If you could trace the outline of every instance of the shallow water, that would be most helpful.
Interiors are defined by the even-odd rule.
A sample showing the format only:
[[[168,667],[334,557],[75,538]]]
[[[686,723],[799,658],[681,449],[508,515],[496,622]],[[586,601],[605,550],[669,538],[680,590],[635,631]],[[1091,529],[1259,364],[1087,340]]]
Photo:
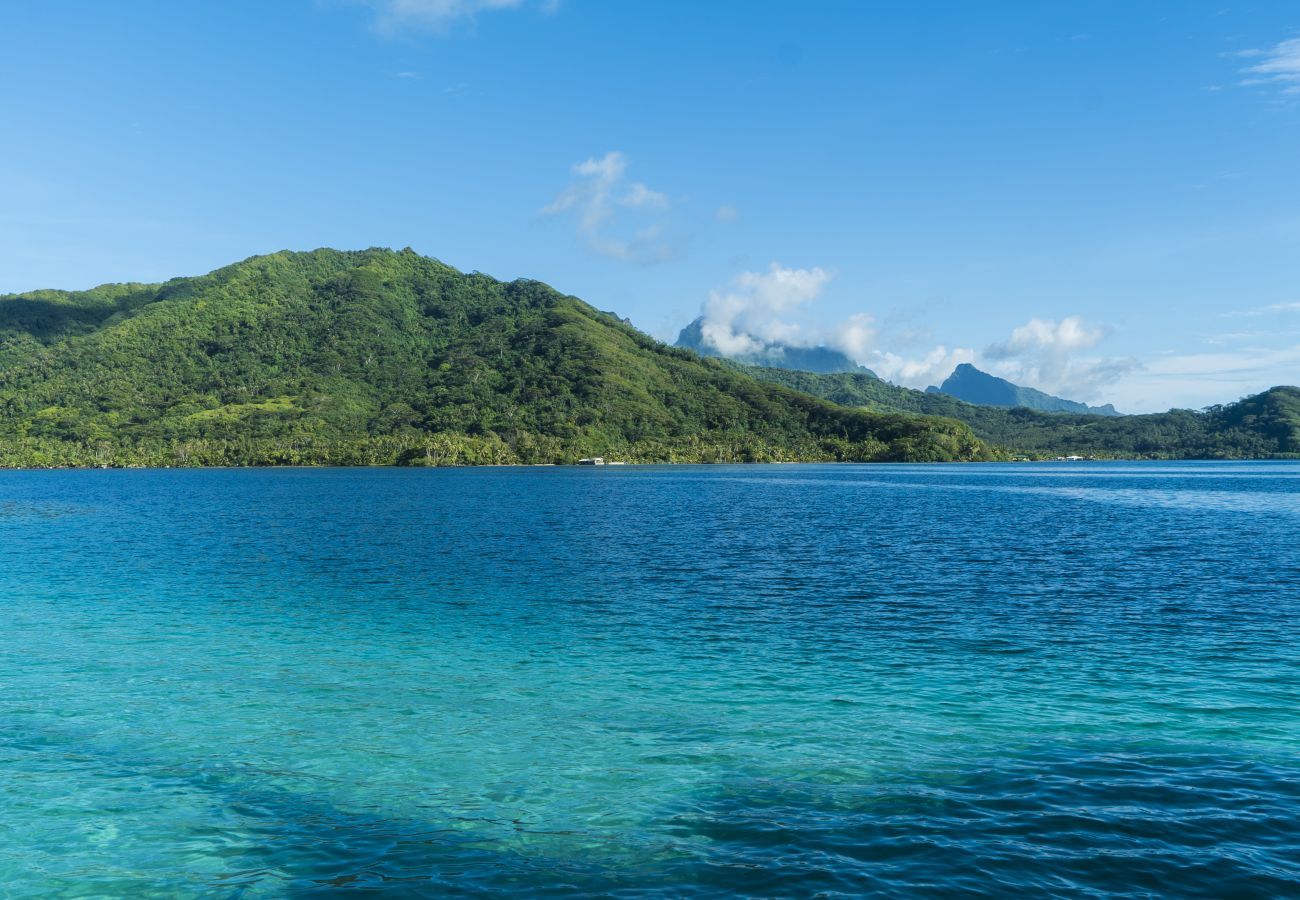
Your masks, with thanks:
[[[493,892],[791,896],[823,893],[1274,896],[1300,893],[1300,463],[926,465],[562,469],[3,472],[0,487],[0,896],[293,896],[368,890],[404,895]]]

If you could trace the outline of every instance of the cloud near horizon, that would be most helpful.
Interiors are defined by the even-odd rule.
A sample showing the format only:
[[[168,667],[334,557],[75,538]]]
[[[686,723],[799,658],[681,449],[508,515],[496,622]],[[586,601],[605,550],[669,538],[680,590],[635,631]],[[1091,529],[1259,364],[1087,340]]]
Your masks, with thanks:
[[[1082,401],[1097,401],[1100,390],[1143,368],[1137,360],[1086,354],[1105,338],[1109,329],[1090,325],[1077,315],[1058,320],[1032,319],[980,353],[973,348],[940,344],[918,354],[906,355],[878,345],[888,339],[869,314],[856,314],[830,328],[810,326],[800,319],[834,275],[821,267],[806,269],[787,268],[774,261],[766,272],[743,272],[734,279],[732,290],[711,292],[703,307],[701,335],[705,343],[726,357],[753,354],[778,345],[805,348],[822,346],[838,350],[890,382],[918,389],[940,384],[959,364],[970,363],[1013,382]]]
[[[1235,349],[1217,349],[1211,352],[1171,353],[1158,356],[1115,386],[1115,404],[1125,411],[1162,411],[1169,408],[1200,408],[1208,404],[1232,402],[1271,386],[1268,373],[1283,369],[1300,369],[1300,345],[1293,340],[1290,344],[1277,347],[1248,346]]]
[[[628,160],[622,152],[612,151],[599,158],[593,157],[572,166],[573,181],[549,204],[540,210],[540,215],[553,217],[570,214],[576,218],[578,235],[591,251],[608,258],[646,264],[666,261],[679,256],[679,248],[664,237],[663,221],[647,217],[658,211],[667,211],[672,205],[667,195],[640,182],[629,181],[626,176]],[[630,231],[620,221],[620,214],[624,212],[641,217],[643,225]]]

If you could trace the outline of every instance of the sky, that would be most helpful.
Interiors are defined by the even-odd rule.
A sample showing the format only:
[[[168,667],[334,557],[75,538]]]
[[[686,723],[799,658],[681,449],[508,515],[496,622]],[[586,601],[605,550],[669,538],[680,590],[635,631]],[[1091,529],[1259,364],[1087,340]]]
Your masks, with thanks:
[[[1300,384],[1300,2],[1159,2],[608,2],[604,0],[137,0],[128,3],[4,0],[0,15],[0,292],[170,279],[279,249],[409,247],[466,271],[543,280],[666,340],[700,314],[718,346],[736,350],[776,342],[839,347],[890,381],[918,387],[939,383],[959,361],[1068,397],[1139,412],[1226,402],[1280,383]]]

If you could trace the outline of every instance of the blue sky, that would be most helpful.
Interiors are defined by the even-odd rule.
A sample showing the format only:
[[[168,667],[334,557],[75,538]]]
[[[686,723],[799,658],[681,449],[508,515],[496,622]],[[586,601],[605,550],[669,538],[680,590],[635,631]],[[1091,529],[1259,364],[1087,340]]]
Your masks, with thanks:
[[[891,380],[924,387],[966,359],[1026,384],[1132,411],[1206,405],[1300,378],[1300,5],[1292,2],[642,3],[583,0],[313,0],[112,3],[11,0],[0,6],[0,291],[168,279],[281,248],[408,246],[466,270],[543,279],[666,339],[703,311],[719,344],[736,347],[773,340],[838,345]]]

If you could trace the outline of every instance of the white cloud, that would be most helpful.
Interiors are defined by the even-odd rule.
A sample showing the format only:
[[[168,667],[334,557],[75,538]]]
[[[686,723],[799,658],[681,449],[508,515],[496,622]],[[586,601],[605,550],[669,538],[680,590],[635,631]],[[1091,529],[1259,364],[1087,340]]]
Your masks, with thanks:
[[[795,346],[812,346],[816,341],[804,334],[799,322],[790,321],[785,315],[815,299],[834,275],[821,268],[803,269],[786,268],[773,261],[766,272],[743,272],[734,279],[735,290],[727,292],[713,291],[704,305],[702,331],[703,340],[724,355],[729,356],[760,351],[770,344],[780,343]]]
[[[1229,332],[1223,332],[1207,335],[1203,338],[1205,343],[1212,346],[1234,344],[1266,342],[1280,338],[1288,338],[1300,336],[1300,331],[1270,329],[1272,330],[1260,330]]]
[[[778,263],[772,262],[767,273],[745,272],[736,277],[735,282],[753,296],[762,306],[775,311],[784,311],[810,302],[818,296],[826,283],[834,276],[820,267],[809,269],[792,269],[783,267]]]
[[[1196,409],[1213,403],[1230,402],[1281,384],[1295,384],[1295,371],[1300,370],[1300,344],[1273,348],[1247,347],[1231,351],[1187,354],[1175,353],[1158,356],[1108,389],[1108,394],[1119,408],[1128,412],[1162,411],[1171,407]]]
[[[730,291],[713,291],[703,306],[701,332],[704,342],[723,355],[732,356],[760,352],[782,346],[800,348],[826,347],[840,351],[859,364],[872,357],[878,332],[872,317],[864,313],[852,315],[830,329],[805,324],[799,318],[834,277],[834,273],[821,267],[790,268],[773,261],[764,272],[744,272],[735,277]]]
[[[1281,302],[1244,310],[1219,314],[1222,317],[1229,318],[1238,317],[1253,317],[1285,313],[1300,312],[1300,302]]]
[[[730,204],[723,204],[716,209],[715,214],[715,219],[720,222],[733,222],[739,220],[739,210],[734,206]]]
[[[870,354],[879,332],[875,326],[873,317],[863,312],[849,317],[836,328],[834,334],[828,337],[827,343],[843,352],[856,361],[866,359]]]
[[[1130,357],[1089,357],[1071,360],[1055,373],[1031,366],[995,365],[991,367],[993,372],[1014,382],[1027,385],[1067,399],[1088,402],[1098,402],[1111,399],[1105,395],[1112,386],[1131,373],[1141,370],[1145,366],[1140,360]]]
[[[1243,57],[1258,60],[1241,71],[1247,76],[1241,83],[1245,85],[1258,85],[1275,87],[1285,94],[1300,94],[1300,37],[1282,41],[1271,48],[1245,51],[1238,55]]]
[[[1031,352],[1067,353],[1096,345],[1104,336],[1103,329],[1087,327],[1079,316],[1071,316],[1056,322],[1034,318],[1024,325],[1014,329],[1009,339],[990,346],[985,354],[995,358],[1004,358]]]
[[[1108,386],[1139,367],[1136,360],[1094,356],[1078,356],[1079,352],[1094,347],[1107,334],[1104,328],[1088,326],[1080,317],[1073,316],[1057,321],[1034,319],[1015,329],[1006,340],[992,344],[981,353],[969,348],[938,345],[922,355],[906,357],[890,351],[877,350],[864,362],[884,379],[909,387],[920,388],[940,384],[959,364],[970,363],[987,372],[1023,386],[1033,387],[1074,400],[1095,401],[1101,388]]]
[[[592,251],[607,257],[624,261],[646,263],[661,262],[674,258],[678,251],[674,244],[663,237],[663,222],[653,221],[628,233],[628,227],[619,221],[618,211],[622,209],[643,215],[655,211],[667,210],[671,205],[668,196],[640,182],[631,182],[626,179],[627,159],[623,153],[615,151],[598,158],[590,158],[571,167],[575,180],[549,204],[540,211],[545,216],[572,214],[576,217],[578,234]]]
[[[993,375],[1069,399],[1092,403],[1110,402],[1126,413],[1163,411],[1172,407],[1197,408],[1213,403],[1229,402],[1278,384],[1295,383],[1295,372],[1300,370],[1300,348],[1294,331],[1254,331],[1213,336],[1213,351],[1188,353],[1170,351],[1146,360],[1102,355],[1098,350],[1108,329],[1087,323],[1077,316],[1057,321],[1035,319],[1012,331],[1006,340],[997,342],[980,354],[970,349],[939,346],[922,355],[905,357],[889,351],[876,351],[862,361],[884,379],[915,388],[939,384],[960,363],[968,362]],[[1291,311],[1300,305],[1275,304],[1260,309]]]
[[[441,32],[459,21],[473,21],[479,13],[519,8],[523,4],[522,0],[359,0],[375,10],[375,29],[387,35],[409,30]]]
[[[950,349],[940,344],[920,358],[909,359],[887,351],[879,351],[869,362],[869,367],[884,379],[900,385],[922,389],[928,386],[940,384],[961,363],[975,363],[976,354],[973,349],[957,347]]]
[[[773,262],[766,271],[740,273],[729,290],[712,292],[703,307],[701,334],[704,343],[727,357],[760,353],[779,345],[802,348],[822,346],[839,350],[888,381],[916,389],[942,383],[959,364],[968,363],[1012,382],[1082,402],[1116,402],[1114,387],[1121,381],[1129,382],[1145,368],[1137,359],[1099,355],[1094,351],[1109,332],[1105,327],[1089,324],[1077,315],[1055,320],[1033,318],[981,352],[972,348],[942,344],[911,353],[898,352],[896,342],[915,343],[915,330],[899,333],[887,328],[884,333],[871,315],[856,314],[830,328],[806,324],[808,307],[819,297],[834,275],[823,268],[789,268]],[[896,345],[889,350],[880,346],[882,339]]]
[[[1015,329],[1007,340],[991,344],[983,353],[991,372],[1016,383],[1036,388],[1074,400],[1095,400],[1100,390],[1141,366],[1136,359],[1077,355],[1094,347],[1108,334],[1105,328],[1088,326],[1080,316],[1070,316],[1056,321],[1035,318]]]
[[[652,190],[641,183],[632,183],[628,188],[626,193],[616,201],[621,205],[636,208],[666,208],[670,205],[667,196],[660,192]]]

